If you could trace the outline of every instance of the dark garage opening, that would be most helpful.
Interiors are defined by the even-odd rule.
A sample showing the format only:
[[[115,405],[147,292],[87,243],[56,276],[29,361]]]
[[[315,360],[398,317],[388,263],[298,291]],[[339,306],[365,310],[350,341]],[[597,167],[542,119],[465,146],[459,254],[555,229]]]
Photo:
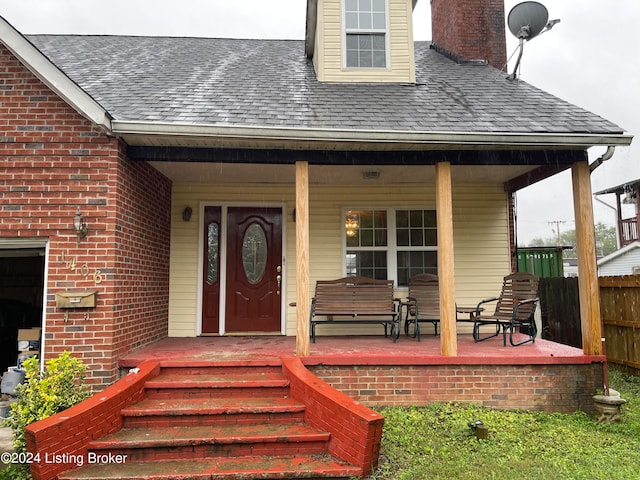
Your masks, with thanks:
[[[43,248],[16,249],[0,249],[0,375],[10,367],[17,364],[18,354],[18,330],[36,327],[42,327],[42,320],[44,280],[45,252]]]

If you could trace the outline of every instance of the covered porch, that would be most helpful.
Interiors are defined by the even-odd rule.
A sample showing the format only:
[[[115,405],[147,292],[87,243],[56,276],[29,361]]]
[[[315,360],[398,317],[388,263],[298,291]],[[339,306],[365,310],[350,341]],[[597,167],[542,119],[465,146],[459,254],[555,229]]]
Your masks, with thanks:
[[[421,343],[402,334],[397,343],[381,335],[323,336],[310,346],[310,356],[300,357],[306,367],[317,376],[345,394],[370,407],[397,405],[425,405],[432,402],[469,402],[497,408],[569,412],[579,409],[589,412],[593,409],[591,397],[603,384],[604,355],[587,355],[580,349],[540,339],[519,347],[503,346],[501,336],[476,344],[470,334],[457,335],[457,356],[442,356],[439,336],[424,334]],[[167,338],[120,359],[120,367],[124,373],[147,359],[155,359],[167,363],[189,360],[196,366],[210,362],[268,362],[296,354],[296,338],[284,336],[227,336],[223,337]]]

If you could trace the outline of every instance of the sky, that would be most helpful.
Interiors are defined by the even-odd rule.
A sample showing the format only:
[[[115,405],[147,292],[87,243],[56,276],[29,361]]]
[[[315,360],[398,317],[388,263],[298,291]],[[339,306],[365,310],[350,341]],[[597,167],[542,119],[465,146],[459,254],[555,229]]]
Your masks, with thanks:
[[[640,0],[542,0],[549,12],[549,18],[562,20],[554,28],[525,44],[520,71],[522,80],[610,120],[632,135],[640,135],[640,34]],[[107,34],[292,39],[304,39],[307,3],[303,0],[126,0],[5,0],[0,5],[0,14],[22,33]],[[517,193],[518,245],[527,245],[534,237],[549,238],[575,227],[570,172],[564,172]],[[614,156],[592,173],[592,192],[640,178],[640,150],[638,137],[630,147],[617,147]],[[431,40],[430,0],[419,0],[414,13],[414,40]],[[616,223],[615,195],[599,196],[610,208],[594,200],[594,220],[612,226]],[[517,41],[507,30],[507,55],[512,57],[507,70],[511,73],[516,56]],[[603,154],[606,148],[594,147],[588,151],[591,161]],[[507,14],[519,1],[505,0],[505,19]],[[625,216],[634,213],[626,207]]]

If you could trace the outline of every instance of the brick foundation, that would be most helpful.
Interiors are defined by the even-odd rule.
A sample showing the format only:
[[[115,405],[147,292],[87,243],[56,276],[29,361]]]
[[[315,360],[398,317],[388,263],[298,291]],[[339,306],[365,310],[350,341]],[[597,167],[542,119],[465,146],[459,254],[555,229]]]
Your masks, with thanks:
[[[361,366],[329,365],[308,366],[309,370],[333,387],[350,397],[370,407],[424,405],[434,402],[464,402],[502,409],[522,409],[538,411],[571,413],[579,409],[594,414],[592,396],[597,389],[602,387],[602,363],[584,364],[504,365],[388,365],[384,366],[366,365]]]

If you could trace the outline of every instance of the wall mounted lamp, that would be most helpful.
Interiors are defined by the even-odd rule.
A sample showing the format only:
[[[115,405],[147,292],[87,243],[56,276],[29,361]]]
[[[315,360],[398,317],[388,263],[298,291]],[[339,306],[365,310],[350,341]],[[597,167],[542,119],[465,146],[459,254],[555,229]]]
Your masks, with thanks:
[[[182,217],[183,221],[187,222],[190,221],[192,214],[192,209],[190,206],[186,206],[182,213]]]
[[[80,239],[86,237],[88,231],[88,227],[84,219],[81,214],[79,207],[73,219],[73,226],[77,239],[78,244],[80,243]]]

